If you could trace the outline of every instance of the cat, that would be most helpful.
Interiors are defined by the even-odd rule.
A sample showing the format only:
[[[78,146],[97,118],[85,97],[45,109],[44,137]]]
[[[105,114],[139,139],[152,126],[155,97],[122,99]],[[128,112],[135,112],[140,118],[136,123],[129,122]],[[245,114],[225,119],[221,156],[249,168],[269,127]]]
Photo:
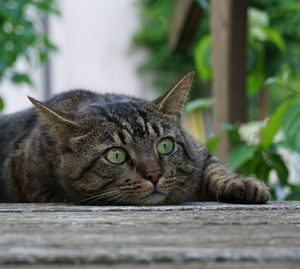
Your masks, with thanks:
[[[149,205],[172,204],[196,201],[215,201],[233,203],[266,203],[269,195],[266,185],[257,179],[235,174],[208,152],[206,148],[190,136],[182,127],[182,110],[192,84],[194,72],[190,72],[185,76],[169,91],[152,102],[117,94],[100,94],[84,90],[75,90],[57,95],[45,103],[28,97],[35,107],[10,115],[1,115],[0,120],[0,202],[60,202],[97,205],[119,204],[126,205]]]

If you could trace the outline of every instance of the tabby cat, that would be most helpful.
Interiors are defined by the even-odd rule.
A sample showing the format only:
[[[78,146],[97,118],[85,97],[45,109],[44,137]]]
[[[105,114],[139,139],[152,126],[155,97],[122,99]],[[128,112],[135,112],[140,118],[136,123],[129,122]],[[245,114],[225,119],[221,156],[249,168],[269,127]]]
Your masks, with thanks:
[[[195,72],[190,72],[175,85],[170,91],[153,101],[149,102],[123,95],[109,94],[99,94],[84,90],[76,90],[60,94],[44,103],[28,97],[35,107],[21,112],[0,117],[0,202],[65,202],[102,205],[109,204],[142,205],[174,204],[189,201],[216,201],[234,203],[265,203],[268,198],[268,190],[263,183],[253,178],[245,177],[232,173],[200,144],[193,139],[182,127],[181,120],[182,109],[188,94]]]

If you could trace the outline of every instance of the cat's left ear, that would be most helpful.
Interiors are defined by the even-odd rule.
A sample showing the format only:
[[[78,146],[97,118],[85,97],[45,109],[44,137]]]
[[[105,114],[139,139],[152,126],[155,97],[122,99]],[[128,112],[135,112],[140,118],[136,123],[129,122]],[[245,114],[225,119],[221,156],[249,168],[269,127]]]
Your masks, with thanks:
[[[181,113],[182,110],[189,93],[189,91],[192,85],[193,80],[195,73],[193,70],[186,75],[170,90],[166,93],[155,100],[153,102],[159,109],[162,113],[178,116],[180,117]]]
[[[67,142],[72,135],[72,134],[77,127],[76,123],[65,113],[54,108],[49,107],[48,105],[31,97],[28,96],[29,100],[30,100],[37,110],[41,120],[48,128],[51,133],[57,136],[58,139],[63,143]]]

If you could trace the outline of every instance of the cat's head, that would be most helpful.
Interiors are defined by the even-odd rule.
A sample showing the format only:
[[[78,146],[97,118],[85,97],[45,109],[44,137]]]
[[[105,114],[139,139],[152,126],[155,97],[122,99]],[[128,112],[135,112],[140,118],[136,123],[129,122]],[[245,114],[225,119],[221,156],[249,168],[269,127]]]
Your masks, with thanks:
[[[76,113],[67,107],[72,107],[72,101],[64,110],[61,106],[52,107],[31,98],[49,135],[57,141],[60,166],[56,168],[62,180],[67,195],[74,201],[81,201],[88,204],[154,204],[175,203],[183,201],[194,192],[196,182],[191,182],[194,169],[192,161],[190,157],[181,125],[181,118],[182,110],[194,77],[194,72],[190,72],[183,78],[169,91],[152,102],[148,102],[127,97],[107,98],[106,102],[97,97],[87,98],[82,95],[83,100]]]

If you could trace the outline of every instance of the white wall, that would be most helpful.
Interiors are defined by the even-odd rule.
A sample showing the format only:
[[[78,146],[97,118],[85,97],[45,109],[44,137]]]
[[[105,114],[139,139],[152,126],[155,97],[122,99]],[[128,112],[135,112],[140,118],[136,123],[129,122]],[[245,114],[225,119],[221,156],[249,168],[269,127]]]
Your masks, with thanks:
[[[9,81],[3,81],[0,85],[0,95],[4,100],[5,104],[4,113],[11,113],[32,106],[26,95],[33,96],[38,99],[43,99],[43,94],[42,90],[43,84],[42,78],[43,70],[42,68],[39,69],[32,72],[32,79],[34,82],[34,86],[15,85]],[[18,66],[21,66],[21,69],[26,70],[26,66],[22,62],[18,62]]]
[[[124,93],[141,97],[149,97],[154,95],[140,76],[135,72],[139,61],[143,58],[143,55],[129,56],[128,54],[132,35],[138,27],[138,19],[137,12],[134,6],[135,0],[60,0],[59,2],[62,14],[61,18],[50,18],[50,35],[55,44],[59,47],[59,52],[52,56],[51,61],[51,90],[53,94],[70,89],[81,88],[90,89],[102,92],[113,92]],[[44,99],[43,92],[43,88],[42,69],[34,71],[35,88],[15,86],[8,82],[5,82],[0,85],[0,94],[4,97],[6,104],[5,112],[10,113],[31,105],[27,98],[27,94],[39,99]]]
[[[142,96],[143,92],[141,91],[144,87],[142,79],[136,74],[136,67],[138,60],[128,56],[128,52],[130,45],[132,35],[138,27],[138,20],[136,10],[134,6],[134,0],[63,0],[61,4],[63,15],[62,19],[54,20],[52,24],[51,36],[60,48],[61,53],[54,57],[53,64],[53,88],[54,92],[74,88],[86,88],[101,91],[111,91],[122,92]]]

